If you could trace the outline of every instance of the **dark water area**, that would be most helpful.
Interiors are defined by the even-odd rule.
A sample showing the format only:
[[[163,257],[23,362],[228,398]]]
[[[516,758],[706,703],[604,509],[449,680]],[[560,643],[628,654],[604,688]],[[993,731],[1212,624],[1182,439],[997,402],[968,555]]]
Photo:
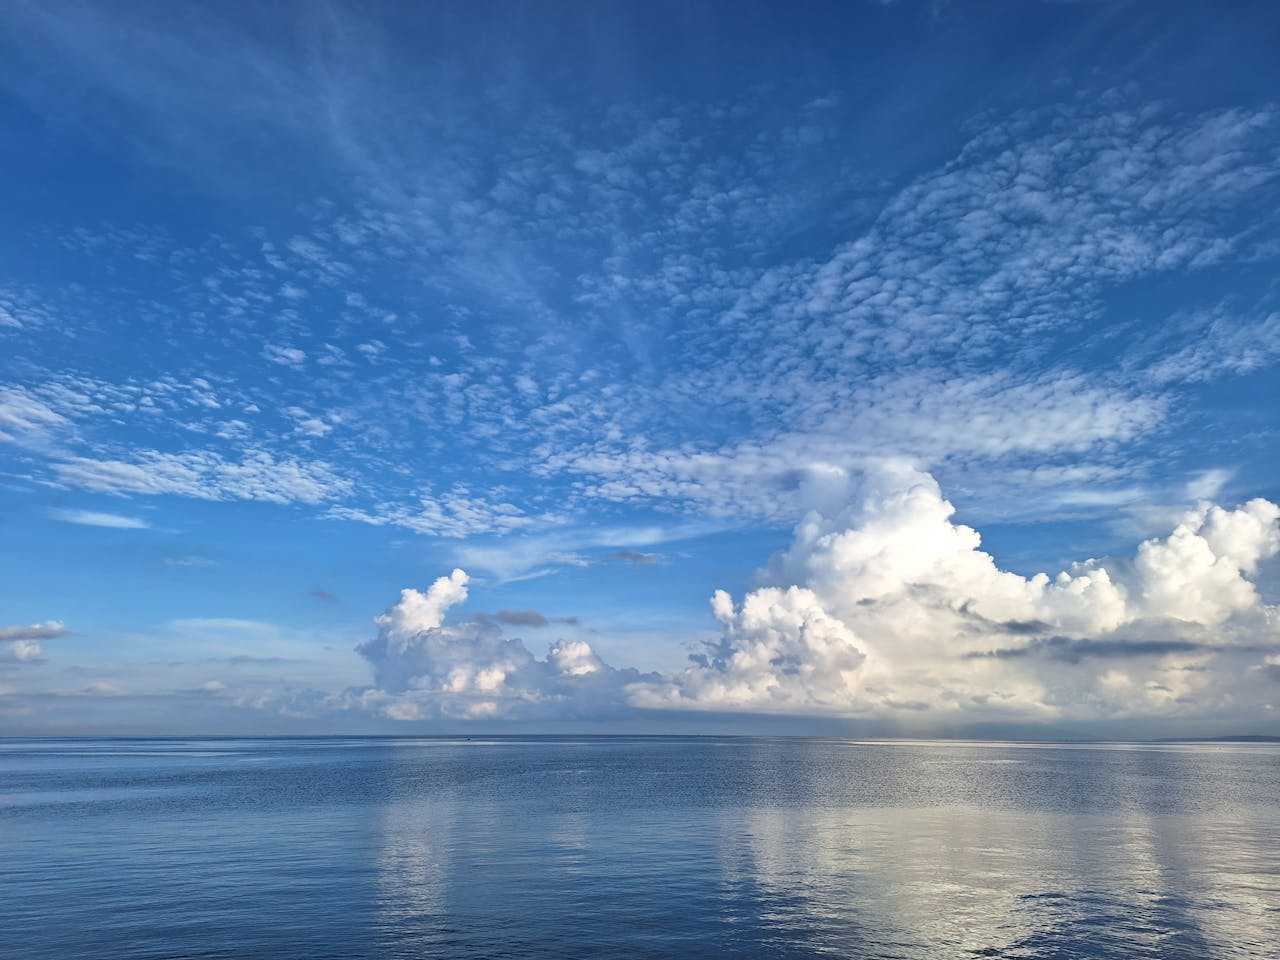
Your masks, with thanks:
[[[1280,746],[1255,744],[1083,745],[850,742],[835,739],[613,738],[198,740],[0,740],[0,956],[28,960],[134,958],[854,957],[859,958],[1280,958]]]

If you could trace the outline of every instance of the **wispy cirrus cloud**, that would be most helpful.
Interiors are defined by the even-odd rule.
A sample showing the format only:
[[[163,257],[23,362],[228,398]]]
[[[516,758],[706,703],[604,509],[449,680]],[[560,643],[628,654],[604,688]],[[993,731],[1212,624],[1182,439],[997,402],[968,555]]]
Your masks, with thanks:
[[[78,525],[120,529],[146,529],[152,526],[149,522],[140,518],[118,514],[103,512],[74,509],[56,508],[49,511],[49,515],[59,521]]]

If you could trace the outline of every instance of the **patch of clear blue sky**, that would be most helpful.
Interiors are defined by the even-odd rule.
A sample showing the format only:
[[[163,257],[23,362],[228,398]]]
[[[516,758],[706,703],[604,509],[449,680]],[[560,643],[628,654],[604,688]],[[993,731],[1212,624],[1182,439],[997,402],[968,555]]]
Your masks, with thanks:
[[[809,348],[768,356],[767,338],[728,344],[731,306],[760,272],[801,273],[869,232],[904,189],[967,164],[963,150],[996,129],[1012,145],[1124,110],[1176,132],[1202,114],[1274,112],[1280,18],[1270,3],[899,3],[231,4],[10,4],[0,15],[1,287],[21,325],[1,329],[0,378],[37,394],[65,423],[25,434],[0,452],[1,623],[65,619],[85,648],[99,642],[142,660],[182,644],[161,626],[185,618],[241,618],[305,631],[308,643],[351,644],[403,586],[423,586],[481,548],[525,553],[479,576],[473,609],[523,608],[607,625],[599,649],[626,662],[670,664],[711,627],[704,602],[716,586],[741,590],[786,538],[796,511],[688,496],[657,478],[630,499],[600,489],[629,479],[619,459],[631,449],[712,452],[785,434],[799,404],[815,429],[829,401],[774,375]],[[1015,369],[1023,382],[1068,370],[1126,395],[1153,395],[1168,407],[1158,424],[1095,445],[985,459],[940,448],[928,464],[1001,561],[1024,573],[1128,546],[1148,531],[1124,509],[1146,502],[1176,503],[1200,471],[1224,470],[1224,498],[1275,494],[1277,412],[1269,345],[1248,374],[1150,385],[1141,370],[1203,339],[1208,312],[1244,329],[1275,311],[1276,188],[1262,177],[1254,187],[1204,211],[1159,210],[1171,230],[1194,218],[1239,241],[1238,254],[1187,271],[1101,267],[1047,298],[1055,319],[1014,338],[1025,359],[1011,365],[1008,345],[906,363],[928,385]],[[139,463],[140,450],[171,458],[202,451],[234,466],[257,454],[297,461],[315,492],[277,491],[207,473],[154,494],[68,461]],[[1011,502],[1001,482],[1011,469],[1101,462],[1114,501]],[[446,523],[422,533],[403,522],[423,498],[457,494]],[[899,354],[879,347],[847,374],[852,384],[898,374]],[[616,472],[541,466],[550,455],[598,447]],[[1274,156],[1275,128],[1242,138],[1237,176]],[[65,522],[69,509],[123,515],[147,527],[116,529]],[[172,406],[140,416],[137,401],[168,376]],[[726,197],[683,210],[672,197],[700,189]],[[812,380],[838,397],[839,367],[817,367]],[[738,189],[756,198],[718,220]],[[328,515],[339,507],[385,525]],[[914,239],[880,233],[881,246]]]

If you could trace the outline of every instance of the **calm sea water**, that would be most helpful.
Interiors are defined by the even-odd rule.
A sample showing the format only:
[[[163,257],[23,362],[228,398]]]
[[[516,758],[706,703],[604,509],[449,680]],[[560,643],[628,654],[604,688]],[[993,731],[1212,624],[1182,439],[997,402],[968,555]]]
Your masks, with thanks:
[[[555,738],[482,740],[409,739],[0,741],[0,957],[43,958],[699,957],[1028,957],[1275,958],[1280,956],[1280,748],[1260,745],[1128,746],[858,742],[784,739]]]

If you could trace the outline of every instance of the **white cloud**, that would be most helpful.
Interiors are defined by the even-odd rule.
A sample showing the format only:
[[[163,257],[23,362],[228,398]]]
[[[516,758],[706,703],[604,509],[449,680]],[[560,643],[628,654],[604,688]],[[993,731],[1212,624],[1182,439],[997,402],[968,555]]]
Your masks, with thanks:
[[[45,435],[52,424],[89,421],[99,437],[114,423],[165,435],[152,444],[180,451],[195,432],[225,441],[224,462],[323,444],[349,473],[351,497],[279,494],[286,501],[340,503],[330,515],[448,538],[537,529],[552,502],[558,519],[633,504],[732,519],[792,523],[804,509],[805,474],[825,462],[853,469],[863,457],[905,454],[950,480],[960,471],[991,500],[1009,471],[1037,473],[1046,460],[1084,457],[1117,469],[1151,467],[1133,447],[1164,428],[1188,381],[1260,371],[1279,358],[1276,317],[1264,308],[1192,310],[1158,337],[1138,336],[1108,310],[1108,289],[1262,255],[1252,235],[1231,229],[1275,175],[1272,112],[1229,110],[1182,116],[1114,93],[1100,101],[1073,100],[986,121],[942,164],[890,189],[859,184],[866,212],[802,257],[793,242],[828,205],[831,178],[784,173],[775,158],[808,134],[793,125],[763,129],[735,104],[676,108],[666,117],[614,112],[589,135],[546,118],[500,144],[466,123],[447,130],[455,163],[428,167],[434,188],[406,205],[397,189],[344,213],[320,203],[309,234],[188,249],[156,230],[75,231],[66,242],[96,255],[184,271],[157,327],[207,347],[226,335],[228,317],[272,363],[314,372],[305,382],[250,384],[232,368],[191,379],[106,383],[80,377],[34,375],[20,406],[0,404],[0,435]],[[517,305],[530,324],[450,329],[434,344],[387,306],[376,262],[418,263],[427,289],[447,291],[460,317],[476,318],[485,304]],[[343,319],[312,349],[305,320],[281,292],[334,285]],[[440,468],[445,450],[449,483],[495,469],[521,478],[502,494],[423,494],[416,479]],[[1059,512],[1103,514],[1142,488],[1078,483],[1055,494]],[[153,455],[124,442],[58,450],[63,463],[138,464]],[[1058,348],[1106,335],[1126,360],[1082,370],[1074,359],[1098,352]],[[161,462],[167,492],[208,497],[217,484],[185,482]],[[283,425],[270,413],[247,424],[228,411],[309,411]],[[476,156],[493,167],[494,183],[480,188],[470,173]],[[91,482],[143,492],[143,479],[108,481],[97,468]],[[169,315],[175,305],[192,323],[178,331]],[[409,164],[395,172],[416,181],[420,169]],[[353,398],[339,421],[332,401]],[[725,145],[742,161],[723,166]]]
[[[17,442],[42,436],[46,431],[67,424],[68,420],[23,388],[0,386],[0,442]]]
[[[1075,374],[1019,381],[1003,373],[960,378],[940,373],[905,376],[867,385],[849,384],[842,410],[828,412],[822,429],[782,432],[771,439],[712,449],[614,449],[602,444],[566,451],[545,450],[541,471],[549,475],[561,470],[586,476],[581,488],[594,498],[618,501],[683,501],[717,515],[794,519],[803,509],[806,488],[834,463],[848,469],[888,451],[930,462],[1003,459],[1081,453],[1106,445],[1130,441],[1155,428],[1163,417],[1165,402],[1156,396],[1102,388]]]
[[[465,487],[457,487],[438,495],[419,493],[416,505],[385,503],[375,505],[370,509],[342,506],[331,507],[325,516],[331,519],[353,520],[376,526],[394,525],[421,534],[451,538],[460,538],[480,534],[497,533],[504,534],[535,524],[534,518],[524,515],[520,508],[509,502],[471,494]]]
[[[218,566],[218,561],[208,557],[195,554],[165,557],[162,562],[167,566],[176,567],[189,567],[193,568]]]
[[[21,291],[0,287],[0,329],[7,328],[11,330],[37,328],[54,321],[54,314],[29,291]]]
[[[1256,572],[1259,561],[1280,552],[1280,506],[1257,498],[1232,511],[1205,504],[1187,517],[1166,540],[1147,540],[1139,548],[1134,565],[1139,593],[1135,603],[1145,616],[1168,617],[1209,625],[1219,625],[1234,614],[1259,607],[1259,595],[1248,577]]]
[[[65,635],[68,631],[62,622],[52,620],[45,623],[38,623],[27,626],[15,625],[0,627],[0,642],[26,640],[53,639]]]
[[[462,569],[455,569],[449,576],[437,579],[425,593],[409,588],[402,590],[400,601],[375,621],[388,640],[402,643],[420,633],[440,627],[449,608],[466,600],[468,593],[466,585],[470,579]]]
[[[20,663],[28,663],[38,660],[42,653],[42,648],[39,643],[33,640],[24,640],[20,639],[9,642],[0,647],[0,661],[7,660]]]
[[[333,429],[332,425],[316,417],[303,417],[298,420],[295,432],[300,435],[311,437],[321,437],[331,433]]]
[[[1271,313],[1260,316],[1239,316],[1224,306],[1185,318],[1173,325],[1182,340],[1191,341],[1144,367],[1144,376],[1156,384],[1187,383],[1203,383],[1224,377],[1251,374],[1273,365],[1280,356],[1280,313]],[[1139,363],[1144,354],[1138,353],[1135,359]]]
[[[82,510],[57,508],[50,511],[52,517],[63,522],[81,525],[120,529],[147,529],[152,525],[144,519],[111,513]]]
[[[295,368],[300,368],[306,360],[306,353],[298,348],[286,345],[268,344],[263,348],[263,356],[272,363]]]
[[[467,575],[458,569],[423,592],[409,589],[378,621],[379,636],[358,648],[374,667],[374,688],[349,694],[343,702],[397,718],[591,715],[626,708],[764,712],[894,718],[920,726],[991,720],[1082,722],[1128,716],[1206,715],[1233,702],[1235,709],[1259,708],[1271,694],[1269,665],[1280,649],[1280,615],[1263,603],[1249,579],[1261,561],[1280,552],[1280,506],[1257,499],[1233,510],[1202,503],[1168,537],[1145,540],[1130,561],[1086,560],[1051,578],[1043,573],[1029,578],[1000,569],[973,529],[958,523],[933,478],[900,461],[885,461],[868,470],[833,478],[823,492],[824,506],[798,524],[792,546],[775,557],[766,576],[775,584],[752,591],[738,604],[718,590],[711,607],[723,631],[685,670],[664,676],[614,669],[581,640],[559,641],[540,659],[488,618],[446,626],[447,611],[467,600]]]
[[[163,453],[156,451],[136,451],[134,461],[104,460],[71,456],[52,465],[60,481],[67,485],[110,494],[177,494],[205,500],[253,500],[277,503],[320,503],[348,493],[352,488],[351,482],[337,475],[326,462],[278,459],[269,452],[247,450],[241,462],[229,461],[216,452]]]
[[[453,553],[454,562],[490,574],[499,581],[508,582],[544,576],[564,567],[588,567],[593,561],[589,552],[604,548],[611,550],[610,558],[618,559],[619,549],[636,563],[657,560],[657,555],[636,553],[625,548],[644,547],[688,539],[713,532],[718,526],[703,522],[691,522],[666,526],[653,525],[561,528],[547,533],[507,536],[495,541],[471,541],[460,544]]]
[[[830,709],[844,710],[857,700],[865,657],[851,629],[827,613],[811,590],[793,586],[787,589],[765,588],[749,594],[737,610],[726,592],[717,590],[711,606],[724,631],[721,641],[698,659],[700,665],[662,683],[637,684],[632,690],[632,701],[636,706],[732,709],[796,712]]]
[[[1211,469],[1200,472],[1186,484],[1186,496],[1193,501],[1206,500],[1211,499],[1218,495],[1224,486],[1232,479],[1233,471],[1224,469]]]
[[[1204,503],[1185,514],[1170,535],[1143,541],[1131,559],[1087,559],[1058,574],[1027,577],[1001,569],[972,527],[957,523],[935,480],[903,460],[868,461],[856,472],[833,467],[804,489],[814,507],[799,524],[790,547],[773,557],[762,585],[738,603],[718,590],[711,603],[722,632],[681,672],[645,675],[608,666],[583,639],[559,640],[540,659],[488,617],[446,625],[448,613],[467,599],[469,577],[459,568],[424,592],[410,589],[378,621],[379,635],[358,649],[374,668],[374,687],[346,693],[335,702],[397,718],[597,715],[632,708],[816,714],[887,718],[922,729],[989,720],[1084,723],[1123,717],[1204,716],[1230,709],[1247,714],[1273,699],[1271,660],[1280,655],[1280,613],[1263,602],[1251,580],[1262,561],[1280,552],[1280,507],[1258,498],[1232,510]]]
[[[50,621],[26,626],[14,625],[0,627],[0,661],[7,661],[19,663],[30,663],[39,662],[43,651],[40,641],[61,637],[67,633],[65,625],[58,621]]]
[[[877,715],[927,712],[934,724],[948,718],[1095,719],[1102,716],[1208,712],[1247,695],[1235,682],[1244,675],[1258,645],[1280,648],[1280,616],[1261,601],[1251,580],[1261,560],[1280,552],[1280,506],[1258,499],[1231,510],[1205,504],[1187,515],[1170,536],[1142,542],[1131,561],[1087,560],[1058,575],[1026,578],[1003,570],[981,548],[977,532],[952,520],[954,511],[930,476],[890,460],[863,474],[845,476],[843,505],[812,511],[798,526],[791,547],[774,558],[767,575],[774,584],[749,593],[739,608],[721,591],[712,603],[725,632],[690,669],[675,677],[631,688],[636,705]]]
[[[400,600],[377,619],[378,636],[356,648],[374,669],[374,688],[349,692],[341,701],[344,705],[369,709],[396,720],[443,716],[460,717],[597,715],[623,709],[622,686],[643,679],[636,671],[616,671],[602,662],[585,640],[557,640],[550,645],[545,659],[534,656],[520,639],[506,637],[501,627],[490,618],[445,625],[446,612],[467,599],[468,574],[456,568],[450,576],[438,578],[425,592],[409,589],[402,591]]]

